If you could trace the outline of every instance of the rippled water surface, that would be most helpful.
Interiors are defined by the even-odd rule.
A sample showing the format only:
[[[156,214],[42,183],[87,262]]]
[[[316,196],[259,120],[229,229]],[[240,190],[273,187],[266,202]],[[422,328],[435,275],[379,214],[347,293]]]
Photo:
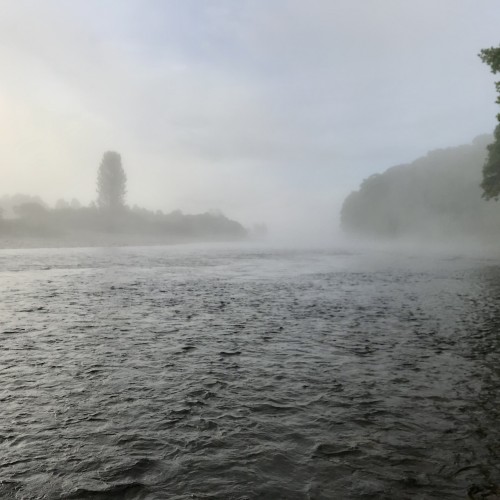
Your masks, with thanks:
[[[382,499],[467,498],[467,492],[486,491],[489,483],[499,483],[500,267],[496,260],[430,258],[340,253],[332,251],[284,251],[214,246],[204,249],[195,247],[0,251],[0,497],[20,499],[341,499],[373,498]]]

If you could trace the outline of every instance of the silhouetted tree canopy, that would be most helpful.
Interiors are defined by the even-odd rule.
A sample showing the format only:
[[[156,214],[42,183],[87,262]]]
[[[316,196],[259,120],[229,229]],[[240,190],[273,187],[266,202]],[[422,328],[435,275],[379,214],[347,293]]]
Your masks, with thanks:
[[[124,202],[126,182],[126,176],[118,153],[109,151],[104,154],[99,168],[97,186],[98,194],[97,203],[93,202],[88,206],[83,206],[74,198],[69,202],[63,199],[57,201],[54,208],[50,207],[37,196],[18,194],[11,196],[5,195],[0,198],[0,235],[15,238],[58,238],[63,242],[82,244],[117,242],[121,244],[147,244],[201,241],[222,241],[243,239],[247,236],[247,231],[241,224],[226,217],[218,210],[195,215],[185,214],[178,210],[166,214],[159,210],[150,210],[136,206],[129,208]]]
[[[51,238],[55,237],[65,239],[70,243],[73,239],[84,244],[104,238],[111,234],[120,238],[121,242],[149,243],[204,241],[224,241],[241,239],[247,237],[247,232],[241,224],[228,218],[219,212],[196,214],[184,214],[178,210],[166,214],[159,210],[149,210],[135,205],[131,208],[124,206],[118,211],[107,214],[93,202],[90,206],[81,206],[75,199],[70,203],[59,200],[56,204],[55,208],[51,208],[39,198],[25,195],[0,197],[0,212],[5,216],[0,221],[0,235],[23,238],[28,237]],[[12,200],[22,202],[12,206]]]
[[[35,196],[18,193],[14,195],[4,195],[0,197],[0,206],[3,210],[4,216],[6,219],[18,216],[16,213],[16,207],[17,207],[26,203],[35,203],[40,205],[45,208],[48,208],[48,206],[39,196]]]
[[[14,207],[14,212],[18,217],[27,219],[36,220],[45,217],[47,213],[47,209],[40,203],[34,202],[27,202],[21,204]]]
[[[488,154],[483,169],[483,179],[481,185],[483,192],[482,197],[488,200],[493,198],[496,202],[500,195],[500,124],[495,128],[494,137],[495,139],[493,143],[489,144],[487,147]]]
[[[493,74],[500,72],[500,46],[498,47],[493,47],[480,50],[479,56],[483,62],[490,66],[491,70]],[[496,102],[500,105],[500,81],[495,82],[496,89],[499,94]],[[500,120],[500,114],[496,116]]]
[[[97,189],[98,194],[97,203],[100,209],[110,209],[117,210],[123,208],[125,204],[126,182],[126,175],[121,162],[121,157],[117,152],[107,151],[103,156],[98,172]]]
[[[488,154],[483,169],[483,179],[481,185],[483,192],[482,196],[486,199],[493,199],[497,200],[500,196],[500,124],[496,128],[494,134],[494,142],[487,147]],[[500,72],[500,46],[480,50],[479,56],[483,62],[489,65],[493,74]],[[498,94],[496,103],[500,104],[500,80],[494,83]],[[500,122],[500,112],[497,116],[498,121]]]

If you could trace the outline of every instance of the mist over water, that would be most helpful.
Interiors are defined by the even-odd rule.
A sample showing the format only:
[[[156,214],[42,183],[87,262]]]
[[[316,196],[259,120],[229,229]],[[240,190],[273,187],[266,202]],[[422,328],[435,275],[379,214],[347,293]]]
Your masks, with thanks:
[[[5,498],[56,499],[65,498],[212,499],[464,498],[471,487],[499,481],[498,439],[499,353],[498,337],[500,268],[496,259],[408,255],[338,250],[291,250],[255,246],[194,246],[0,251],[0,275],[3,297],[0,303],[1,329],[0,497]]]
[[[418,2],[350,0],[197,1],[121,0],[0,0],[0,428],[0,499],[13,500],[453,500],[500,500],[500,208],[500,125],[494,125],[500,85],[491,78],[500,72],[499,0],[422,0]]]

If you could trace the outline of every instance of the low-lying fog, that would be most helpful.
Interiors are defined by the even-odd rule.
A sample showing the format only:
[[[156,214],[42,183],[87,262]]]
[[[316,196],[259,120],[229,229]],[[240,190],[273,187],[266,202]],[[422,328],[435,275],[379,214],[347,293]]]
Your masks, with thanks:
[[[0,499],[245,499],[328,500],[499,499],[500,385],[500,205],[493,200],[500,192],[500,126],[496,121],[494,73],[499,68],[499,0],[379,0],[0,0]]]
[[[478,51],[497,42],[500,14],[496,0],[454,2],[427,0],[413,4],[392,0],[379,3],[339,0],[252,2],[232,2],[82,1],[69,2],[21,0],[1,3],[0,28],[0,61],[4,69],[0,91],[0,151],[1,195],[25,194],[40,197],[51,209],[62,199],[61,209],[74,200],[83,208],[96,201],[96,174],[105,151],[119,152],[127,178],[125,204],[155,213],[212,214],[220,212],[249,231],[296,242],[333,242],[337,233],[343,201],[365,179],[394,165],[408,164],[432,150],[469,144],[475,136],[493,131],[495,110],[492,77],[477,56]]]

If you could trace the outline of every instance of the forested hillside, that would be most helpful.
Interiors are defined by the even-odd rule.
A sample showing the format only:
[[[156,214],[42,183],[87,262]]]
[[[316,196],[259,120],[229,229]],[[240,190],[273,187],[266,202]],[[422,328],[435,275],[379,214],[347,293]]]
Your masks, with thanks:
[[[351,193],[344,202],[341,214],[342,228],[347,232],[372,237],[390,238],[412,236],[427,238],[443,239],[453,237],[476,237],[482,239],[497,239],[500,232],[500,205],[493,201],[484,201],[480,186],[482,178],[482,169],[487,153],[486,147],[493,139],[487,135],[476,138],[471,144],[433,151],[411,163],[390,168],[383,173],[373,175],[362,182],[359,190]]]

